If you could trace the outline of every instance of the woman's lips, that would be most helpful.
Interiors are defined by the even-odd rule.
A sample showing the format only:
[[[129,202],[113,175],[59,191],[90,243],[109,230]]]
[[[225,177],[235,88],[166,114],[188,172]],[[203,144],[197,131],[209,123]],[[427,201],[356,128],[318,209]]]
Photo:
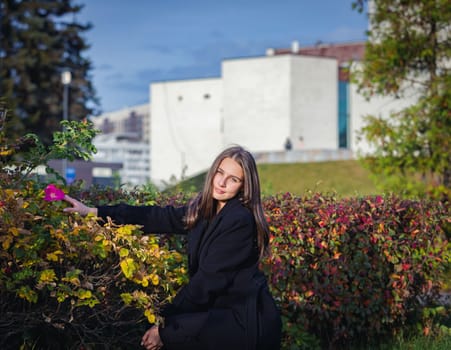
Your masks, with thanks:
[[[225,194],[225,191],[223,191],[217,188],[215,188],[215,192],[222,195],[223,194]]]

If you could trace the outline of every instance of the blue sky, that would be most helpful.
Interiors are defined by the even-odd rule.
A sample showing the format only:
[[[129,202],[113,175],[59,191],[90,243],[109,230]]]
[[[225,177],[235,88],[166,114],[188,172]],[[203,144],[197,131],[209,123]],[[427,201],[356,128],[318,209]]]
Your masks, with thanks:
[[[149,98],[149,83],[157,81],[212,77],[219,77],[222,59],[265,55],[266,48],[288,48],[295,39],[301,46],[312,45],[319,41],[326,43],[349,42],[365,40],[368,21],[366,16],[352,9],[352,0],[128,0],[80,0],[76,2],[85,6],[77,17],[78,22],[90,22],[94,27],[84,35],[91,47],[85,54],[93,63],[92,77],[103,113],[148,102]]]

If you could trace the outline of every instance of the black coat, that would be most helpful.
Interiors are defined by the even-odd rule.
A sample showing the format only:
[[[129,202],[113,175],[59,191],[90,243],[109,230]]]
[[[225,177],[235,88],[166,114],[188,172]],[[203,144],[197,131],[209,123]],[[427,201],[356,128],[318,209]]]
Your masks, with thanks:
[[[117,206],[98,207],[98,215],[103,218],[110,217],[117,223],[122,224],[126,223],[143,225],[144,233],[171,233],[187,235],[190,282],[183,287],[163,313],[166,319],[166,326],[160,329],[160,335],[167,348],[172,349],[168,344],[176,343],[183,344],[195,339],[203,343],[205,350],[214,345],[214,350],[229,349],[230,344],[240,344],[234,350],[243,349],[249,350],[260,349],[279,349],[281,326],[280,317],[273,300],[268,291],[266,280],[258,268],[257,230],[253,214],[236,198],[228,201],[222,210],[209,222],[202,220],[191,230],[187,231],[184,227],[183,219],[186,212],[186,207],[130,206],[122,204]],[[173,348],[188,349],[192,348],[185,346]]]

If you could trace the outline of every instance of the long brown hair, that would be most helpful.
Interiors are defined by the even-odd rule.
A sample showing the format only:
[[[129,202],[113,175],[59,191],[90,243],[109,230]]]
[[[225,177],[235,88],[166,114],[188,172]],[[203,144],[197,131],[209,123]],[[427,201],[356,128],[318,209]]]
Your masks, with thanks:
[[[222,160],[226,158],[230,158],[234,160],[241,166],[244,175],[242,188],[238,195],[242,203],[253,213],[257,228],[257,242],[261,258],[267,250],[269,239],[269,228],[265,218],[261,202],[260,183],[256,164],[254,158],[251,153],[240,146],[234,146],[224,150],[218,155],[207,173],[203,189],[189,204],[185,221],[187,228],[192,228],[201,219],[211,220],[216,214],[217,201],[213,197],[213,179]]]

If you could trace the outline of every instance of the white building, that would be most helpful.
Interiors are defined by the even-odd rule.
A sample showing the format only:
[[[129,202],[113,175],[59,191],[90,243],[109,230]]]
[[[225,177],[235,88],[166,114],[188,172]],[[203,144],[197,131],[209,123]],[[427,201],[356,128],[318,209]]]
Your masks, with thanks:
[[[222,78],[164,82],[151,84],[150,91],[152,123],[151,132],[152,149],[151,153],[152,181],[158,185],[174,176],[179,179],[183,176],[188,177],[206,170],[220,150],[232,144],[239,144],[254,152],[283,151],[289,138],[293,150],[338,149],[338,114],[337,110],[338,88],[337,60],[331,58],[294,55],[274,55],[261,57],[228,60],[222,61]]]
[[[173,177],[180,179],[184,176],[190,176],[207,168],[213,158],[222,147],[223,143],[222,121],[223,91],[222,87],[223,83],[221,79],[200,79],[195,80],[164,82],[151,84],[150,93],[152,101],[151,108],[152,119],[151,136],[151,154],[152,182],[158,185],[168,181]]]
[[[238,143],[255,152],[284,150],[288,138],[294,149],[338,149],[337,91],[338,81],[336,59],[293,55],[279,55],[246,59],[227,60],[222,63],[224,146],[231,144]]]

